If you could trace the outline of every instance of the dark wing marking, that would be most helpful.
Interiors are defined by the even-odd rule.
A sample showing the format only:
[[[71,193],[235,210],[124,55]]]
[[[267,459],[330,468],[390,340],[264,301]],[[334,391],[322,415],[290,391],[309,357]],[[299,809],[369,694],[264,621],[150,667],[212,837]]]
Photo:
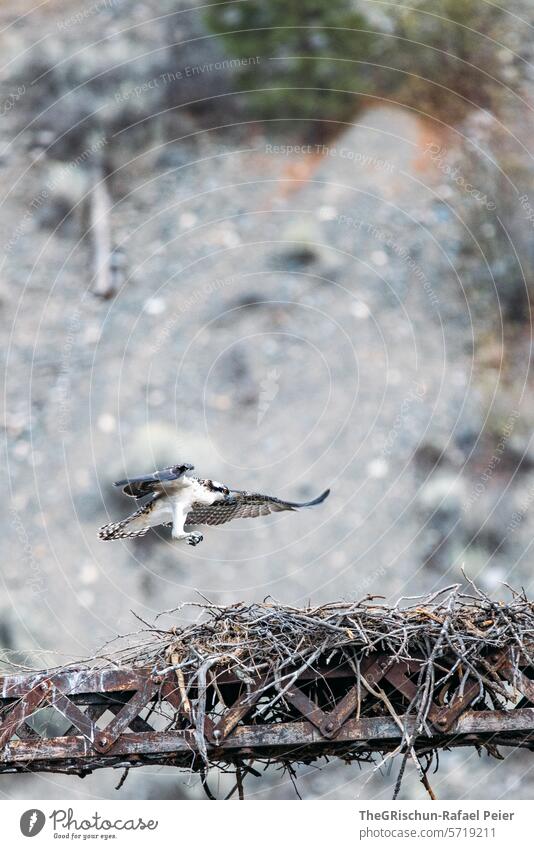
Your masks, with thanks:
[[[193,504],[191,509],[186,518],[186,525],[204,524],[209,525],[219,525],[240,518],[254,518],[275,512],[288,511],[293,511],[300,508],[314,506],[323,502],[331,491],[327,489],[318,497],[310,501],[301,503],[285,501],[272,496],[243,491],[231,490],[231,495],[228,499],[209,505],[204,505],[197,502]]]
[[[158,491],[161,487],[160,484],[176,480],[180,478],[185,472],[194,468],[194,466],[187,464],[182,464],[169,467],[149,475],[128,478],[115,482],[114,486],[123,488],[123,493],[134,498],[141,498],[152,492]]]

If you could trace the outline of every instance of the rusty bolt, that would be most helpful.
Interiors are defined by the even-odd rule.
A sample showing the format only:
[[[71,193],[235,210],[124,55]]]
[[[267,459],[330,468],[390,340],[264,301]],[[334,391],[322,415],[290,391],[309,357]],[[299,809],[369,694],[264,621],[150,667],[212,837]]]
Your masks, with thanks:
[[[325,729],[327,732],[331,732],[334,728],[334,724],[332,721],[328,721],[325,725]]]
[[[447,724],[447,719],[444,717],[439,717],[436,722],[437,725],[441,727],[445,727]]]
[[[43,681],[39,686],[40,690],[44,692],[46,692],[48,691],[50,686],[48,682],[47,681]]]
[[[108,740],[106,736],[102,736],[100,739],[100,744],[105,746],[107,744]]]
[[[388,661],[386,660],[382,660],[379,665],[382,670],[385,670],[388,666]]]

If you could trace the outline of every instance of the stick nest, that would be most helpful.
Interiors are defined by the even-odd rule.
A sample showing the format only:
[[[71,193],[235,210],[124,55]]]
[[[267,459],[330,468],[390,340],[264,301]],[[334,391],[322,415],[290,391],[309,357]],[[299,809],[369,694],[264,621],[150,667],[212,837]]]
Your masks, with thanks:
[[[460,591],[458,584],[430,596],[413,599],[401,599],[393,606],[376,600],[382,597],[370,596],[356,602],[335,602],[316,607],[298,608],[272,602],[222,606],[211,604],[185,604],[170,613],[175,614],[187,608],[200,611],[196,623],[162,629],[148,625],[142,632],[146,639],[132,648],[122,648],[113,655],[113,662],[136,665],[152,665],[158,673],[174,667],[195,680],[201,667],[208,667],[212,673],[233,671],[240,680],[253,679],[268,672],[281,684],[290,674],[309,668],[318,670],[343,661],[358,662],[373,652],[386,652],[395,660],[423,659],[429,671],[445,656],[457,668],[462,668],[490,686],[486,676],[479,673],[488,666],[487,657],[504,648],[516,649],[518,655],[529,658],[534,649],[534,604],[523,594],[511,590],[511,602],[494,601],[476,587],[472,595]],[[434,685],[440,684],[440,673],[435,669]]]
[[[510,689],[496,673],[491,656],[503,649],[511,649],[512,663],[518,668],[534,654],[534,606],[525,596],[510,589],[511,602],[495,602],[472,584],[472,593],[462,592],[458,584],[433,595],[414,599],[402,599],[393,607],[370,596],[356,602],[338,602],[303,609],[276,603],[219,605],[185,605],[170,614],[174,616],[185,607],[198,609],[199,619],[193,624],[160,629],[149,625],[142,633],[146,641],[119,652],[121,663],[150,666],[159,674],[173,669],[182,674],[201,714],[211,706],[210,692],[221,674],[233,674],[240,683],[239,695],[266,676],[271,682],[257,707],[247,719],[247,724],[286,722],[299,717],[284,696],[295,681],[304,674],[313,682],[304,686],[305,693],[324,710],[331,710],[341,696],[334,678],[325,679],[326,671],[345,665],[353,671],[351,683],[339,681],[339,687],[352,687],[357,680],[364,696],[357,716],[411,716],[417,719],[418,733],[425,734],[430,705],[445,707],[461,695],[468,682],[478,681],[480,690],[470,709],[500,709],[510,708]],[[388,654],[390,662],[418,660],[417,694],[411,701],[384,681],[379,687],[370,688],[360,670],[363,659],[378,652]]]

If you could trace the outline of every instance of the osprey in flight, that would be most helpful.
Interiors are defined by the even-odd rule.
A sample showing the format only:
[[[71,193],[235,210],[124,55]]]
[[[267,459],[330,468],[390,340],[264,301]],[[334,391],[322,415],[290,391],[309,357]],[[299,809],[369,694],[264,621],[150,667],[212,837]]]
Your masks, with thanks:
[[[215,481],[202,479],[188,474],[194,467],[188,463],[169,467],[149,475],[129,478],[116,482],[115,486],[122,487],[125,494],[136,499],[149,498],[139,509],[121,521],[100,527],[98,534],[101,539],[106,540],[141,537],[145,535],[151,527],[172,524],[173,539],[185,541],[194,547],[204,539],[200,533],[186,532],[185,527],[198,524],[219,525],[237,518],[253,518],[274,512],[289,511],[322,503],[330,493],[329,488],[313,500],[301,503],[285,501],[272,496],[231,489]]]

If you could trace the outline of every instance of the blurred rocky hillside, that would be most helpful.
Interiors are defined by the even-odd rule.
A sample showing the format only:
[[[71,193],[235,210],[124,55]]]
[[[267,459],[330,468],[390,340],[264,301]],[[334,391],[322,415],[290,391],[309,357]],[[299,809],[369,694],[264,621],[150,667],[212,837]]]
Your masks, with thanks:
[[[139,627],[132,610],[145,620],[199,594],[218,602],[271,597],[295,604],[376,594],[395,600],[463,581],[462,569],[496,597],[507,595],[505,581],[534,595],[530,551],[533,534],[534,473],[530,298],[533,278],[532,32],[534,9],[518,0],[505,12],[479,2],[416,3],[376,14],[364,3],[310,4],[310,29],[297,40],[294,29],[261,36],[287,8],[285,27],[294,27],[298,3],[229,3],[209,13],[169,0],[28,3],[17,0],[1,7],[0,136],[0,298],[5,379],[2,414],[8,506],[0,519],[3,545],[0,643],[15,661],[36,666],[93,654],[106,640]],[[236,486],[303,500],[330,485],[333,494],[318,510],[208,529],[199,548],[176,545],[164,528],[137,542],[101,543],[95,529],[131,506],[111,488],[113,480],[184,460],[195,463],[198,473]],[[534,787],[529,756],[510,752],[502,763],[459,751],[445,754],[433,786],[439,798],[531,798]],[[331,764],[301,771],[298,787],[303,797],[390,798],[396,776]],[[3,776],[0,785],[5,798],[112,797],[119,775],[109,771],[90,778]],[[199,781],[166,769],[144,769],[131,774],[120,793],[127,798],[202,797]],[[257,798],[294,798],[291,777],[275,772],[248,786]],[[95,295],[102,270],[95,256],[109,261],[108,290]],[[415,775],[408,775],[403,794],[425,796]],[[347,30],[341,39],[332,35],[338,19]],[[231,778],[219,776],[220,793]]]

